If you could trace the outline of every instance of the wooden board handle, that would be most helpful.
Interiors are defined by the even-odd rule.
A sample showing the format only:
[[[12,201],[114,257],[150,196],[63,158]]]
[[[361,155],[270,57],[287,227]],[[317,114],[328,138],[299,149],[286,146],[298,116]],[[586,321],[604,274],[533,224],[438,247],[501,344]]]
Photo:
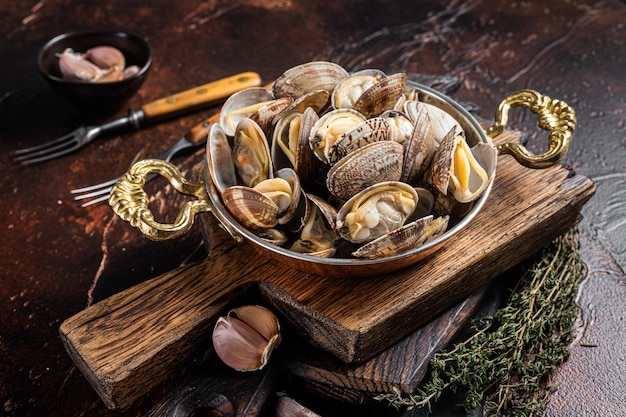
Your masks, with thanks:
[[[259,279],[254,270],[260,266],[253,259],[244,266],[241,262],[243,245],[238,245],[228,238],[227,243],[213,253],[209,259],[171,272],[141,283],[89,307],[78,314],[64,321],[60,327],[60,335],[68,353],[109,409],[121,409],[131,405],[136,399],[146,393],[200,350],[210,348],[212,327],[218,317],[236,298],[247,290],[249,281]],[[223,256],[228,252],[234,256]]]
[[[188,90],[165,97],[144,105],[141,108],[145,115],[146,119],[150,120],[178,113],[210,104],[225,99],[236,92],[246,88],[260,86],[261,80],[259,74],[252,72],[245,72],[192,88]]]

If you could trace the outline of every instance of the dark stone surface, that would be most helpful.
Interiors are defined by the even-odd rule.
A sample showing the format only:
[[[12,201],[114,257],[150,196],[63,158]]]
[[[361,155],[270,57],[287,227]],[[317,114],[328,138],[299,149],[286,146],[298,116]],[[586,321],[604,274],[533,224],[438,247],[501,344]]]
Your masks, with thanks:
[[[241,71],[257,70],[268,83],[289,66],[312,60],[333,60],[352,70],[368,67],[425,74],[449,74],[463,80],[454,98],[477,104],[484,118],[490,118],[504,94],[522,88],[532,88],[566,101],[577,110],[578,124],[566,163],[595,181],[599,191],[583,210],[581,251],[590,273],[580,292],[581,317],[570,360],[560,367],[553,381],[559,384],[548,408],[548,416],[616,416],[624,414],[626,362],[625,330],[626,198],[624,187],[626,176],[626,43],[626,6],[623,1],[498,2],[494,0],[446,1],[333,1],[299,2],[284,0],[105,2],[69,0],[52,0],[43,2],[4,2],[0,8],[0,204],[4,219],[0,242],[0,414],[8,416],[131,416],[144,415],[173,388],[167,385],[147,395],[138,405],[121,413],[107,410],[65,353],[58,336],[58,324],[96,299],[186,261],[201,243],[192,237],[184,246],[156,247],[136,237],[128,226],[112,223],[113,214],[106,204],[85,209],[71,199],[69,189],[96,183],[124,172],[133,160],[158,153],[217,108],[205,110],[135,132],[99,139],[77,153],[27,169],[10,163],[10,151],[44,142],[66,133],[83,124],[100,122],[125,114],[87,114],[63,100],[45,82],[36,69],[36,52],[47,40],[63,32],[88,29],[127,29],[149,39],[154,53],[153,68],[144,86],[126,105],[135,108],[156,98]],[[111,248],[106,239],[127,239],[114,248],[118,253],[145,248],[118,272],[107,268],[103,247]],[[531,148],[540,150],[544,137],[533,118],[520,111],[511,114],[511,125],[527,132]]]

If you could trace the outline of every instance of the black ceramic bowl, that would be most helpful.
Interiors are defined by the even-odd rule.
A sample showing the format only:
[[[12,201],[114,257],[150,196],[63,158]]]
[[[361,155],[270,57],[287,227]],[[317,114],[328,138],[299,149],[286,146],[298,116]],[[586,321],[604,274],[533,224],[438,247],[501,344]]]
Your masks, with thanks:
[[[147,76],[152,60],[152,54],[150,46],[145,39],[130,33],[113,31],[101,32],[74,32],[62,34],[52,39],[43,46],[38,55],[38,67],[43,76],[55,90],[69,101],[82,109],[93,110],[107,110],[114,111],[120,107],[141,87]],[[141,69],[135,74],[120,81],[96,83],[97,82],[71,80],[63,79],[58,63],[58,57],[66,48],[70,48],[77,52],[84,52],[90,48],[103,45],[112,46],[120,50],[125,56],[127,65],[136,65]]]

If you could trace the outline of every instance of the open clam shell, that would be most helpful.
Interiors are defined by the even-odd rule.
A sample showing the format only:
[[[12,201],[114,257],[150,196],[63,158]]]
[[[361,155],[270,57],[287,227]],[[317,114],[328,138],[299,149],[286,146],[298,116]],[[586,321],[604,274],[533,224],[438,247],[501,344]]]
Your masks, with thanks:
[[[368,144],[352,152],[332,166],[327,174],[326,185],[329,192],[336,197],[343,200],[347,199],[370,186],[381,182],[401,180],[404,147],[397,142],[389,141],[380,141]]]
[[[242,119],[247,118],[261,108],[274,100],[272,93],[264,88],[260,87],[252,87],[240,91],[230,96],[224,103],[221,110],[219,123],[222,127],[227,135],[232,137],[238,124]]]
[[[406,182],[413,183],[422,177],[427,171],[435,154],[436,148],[436,144],[431,122],[426,105],[422,103],[416,103],[413,118],[413,129],[409,138],[405,144],[405,153],[401,180]]]
[[[307,207],[306,214],[303,220],[303,226],[301,230],[299,239],[294,242],[290,249],[296,252],[322,258],[328,258],[333,256],[336,252],[336,245],[338,238],[335,229],[337,214],[337,210],[323,199],[311,194],[306,194]]]
[[[289,184],[289,200],[286,207],[284,209],[279,206],[279,213],[278,222],[280,225],[287,224],[295,215],[297,213],[298,207],[301,201],[302,189],[299,177],[293,169],[289,168],[282,168],[276,172],[275,179],[283,180]]]
[[[221,198],[229,213],[241,224],[250,230],[256,231],[273,228],[278,222],[278,215],[279,209],[272,199],[266,196],[262,193],[252,188],[244,186],[234,186],[228,188],[221,193]]]
[[[353,108],[354,105],[364,92],[386,77],[386,75],[383,71],[376,69],[366,69],[364,70],[358,71],[350,75],[337,84],[331,95],[331,103],[334,109],[345,108]]]
[[[319,118],[316,112],[313,108],[309,107],[302,112],[296,109],[292,109],[284,114],[277,120],[273,132],[271,150],[271,157],[275,168],[279,169],[285,167],[290,167],[294,169],[300,178],[301,182],[307,183],[312,179],[320,162],[309,145],[309,136],[312,128]]]
[[[415,125],[413,121],[406,115],[403,112],[395,110],[389,110],[382,113],[379,117],[386,121],[388,125],[388,134],[387,139],[397,142],[406,146],[407,143],[413,134]]]
[[[237,184],[237,176],[234,163],[232,159],[232,151],[226,134],[220,124],[214,124],[211,128],[206,145],[207,169],[210,175],[212,182],[221,193],[226,189]]]
[[[405,89],[407,78],[406,73],[397,73],[386,77],[365,91],[354,104],[353,108],[368,118],[377,117],[385,111],[394,109],[398,101],[403,94]]]
[[[378,259],[399,254],[420,246],[436,238],[444,233],[448,224],[449,217],[445,216],[434,219],[432,215],[418,219],[365,244],[351,254],[358,258]]]
[[[405,183],[397,181],[389,181],[375,184],[363,190],[348,200],[339,210],[337,217],[337,232],[346,240],[355,243],[362,243],[371,241],[398,228],[402,227],[406,221],[414,212],[418,204],[419,196],[413,187]]]
[[[329,164],[329,157],[331,150],[335,143],[342,135],[365,121],[366,117],[354,110],[350,109],[337,109],[329,112],[320,117],[311,129],[309,139],[309,144],[315,155],[322,162]]]
[[[496,150],[488,144],[478,144],[471,148],[466,141],[464,131],[456,124],[443,139],[434,157],[432,165],[432,182],[438,190],[444,194],[451,192],[455,199],[462,203],[467,203],[475,200],[481,195],[490,183],[494,173],[497,156]]]
[[[389,131],[389,125],[385,119],[381,118],[372,118],[364,121],[353,128],[345,132],[330,148],[328,155],[328,163],[334,164],[352,152],[370,143],[387,140]]]
[[[323,61],[313,61],[296,66],[287,70],[274,81],[273,88],[274,97],[289,97],[296,98],[317,90],[326,90],[330,95],[338,83],[349,76],[348,72],[341,66],[331,62]]]
[[[271,135],[273,125],[276,119],[293,105],[293,99],[286,97],[272,100],[263,105],[248,117],[260,126],[266,135]]]
[[[436,144],[437,147],[441,141],[452,128],[462,129],[458,120],[453,117],[449,112],[429,103],[415,101],[411,101],[407,101],[404,106],[405,113],[415,122],[419,119],[421,111],[420,107],[424,107],[427,109]]]
[[[273,174],[273,165],[270,156],[270,152],[268,142],[265,134],[258,124],[248,118],[244,118],[238,124],[234,136],[232,150],[232,156],[238,175],[246,186],[252,187],[264,180],[270,178]]]

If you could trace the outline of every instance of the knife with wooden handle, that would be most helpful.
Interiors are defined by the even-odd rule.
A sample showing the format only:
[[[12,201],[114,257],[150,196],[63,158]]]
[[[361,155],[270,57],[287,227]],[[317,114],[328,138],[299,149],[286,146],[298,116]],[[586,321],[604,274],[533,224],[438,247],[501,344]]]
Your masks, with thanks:
[[[87,126],[81,127],[66,135],[44,144],[19,150],[12,152],[14,161],[26,164],[34,164],[65,155],[81,148],[100,136],[132,126],[137,129],[148,123],[167,118],[214,104],[219,101],[224,100],[236,92],[247,88],[260,86],[261,80],[259,74],[252,72],[244,72],[183,91],[154,101],[146,104],[137,109],[130,109],[127,116],[116,119],[97,126]]]
[[[207,106],[216,102],[222,100],[239,91],[246,88],[260,86],[261,80],[259,74],[252,72],[244,72],[199,86],[153,101],[142,106],[138,109],[130,112],[129,117],[136,119],[137,123],[149,122],[196,109]]]

